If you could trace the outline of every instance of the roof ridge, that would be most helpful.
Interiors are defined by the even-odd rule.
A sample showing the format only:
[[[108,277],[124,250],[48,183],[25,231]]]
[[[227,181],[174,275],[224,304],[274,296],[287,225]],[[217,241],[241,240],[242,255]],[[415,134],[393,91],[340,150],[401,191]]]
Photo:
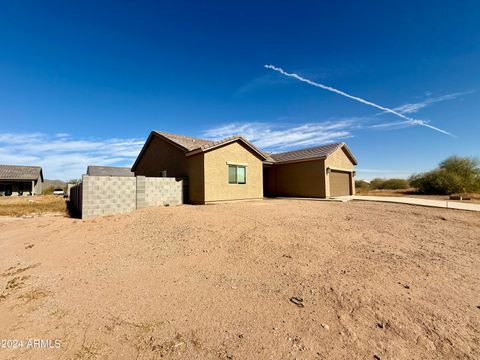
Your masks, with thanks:
[[[41,168],[41,166],[35,165],[20,165],[4,164],[0,164],[0,166],[18,167],[22,167],[35,168]]]
[[[217,140],[206,140],[212,142],[209,144],[205,144],[200,147],[200,149],[204,150],[217,145],[230,141],[237,139],[243,138],[241,136],[237,135],[233,136],[231,136],[229,137]]]
[[[166,132],[162,131],[154,130],[153,131],[161,135],[173,136],[183,138],[187,138],[204,141],[212,141],[212,140],[196,137],[187,135],[183,135]]]
[[[346,144],[343,142],[339,142],[335,143],[329,143],[321,145],[305,148],[299,148],[299,149],[282,152],[276,153],[270,153],[270,155],[280,155],[297,152],[300,151],[305,151],[312,150],[329,146],[335,146],[339,147]]]

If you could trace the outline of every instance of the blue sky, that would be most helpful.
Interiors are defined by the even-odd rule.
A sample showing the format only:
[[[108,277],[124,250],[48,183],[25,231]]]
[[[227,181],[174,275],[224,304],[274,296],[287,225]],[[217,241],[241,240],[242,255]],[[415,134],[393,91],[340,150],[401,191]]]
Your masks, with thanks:
[[[480,152],[480,25],[480,3],[476,1],[437,1],[329,1],[261,2],[180,2],[143,1],[129,2],[1,1],[0,7],[0,163],[42,165],[47,178],[69,179],[80,176],[90,164],[131,165],[142,144],[152,129],[193,136],[217,138],[241,133],[267,151],[283,151],[335,141],[346,141],[359,160],[358,178],[402,176],[430,169],[450,155],[478,156]],[[395,125],[403,120],[397,116],[266,69],[264,64],[272,64],[313,81],[333,87],[445,130],[456,136],[448,136],[423,126],[409,124]]]

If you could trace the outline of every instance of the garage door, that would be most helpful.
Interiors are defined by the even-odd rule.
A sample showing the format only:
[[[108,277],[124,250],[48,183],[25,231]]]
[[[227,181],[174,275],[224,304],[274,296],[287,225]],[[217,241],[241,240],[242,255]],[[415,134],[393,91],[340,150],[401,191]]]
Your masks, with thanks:
[[[346,196],[351,195],[351,188],[350,173],[346,172],[334,171],[332,170],[329,175],[330,181],[330,196]]]

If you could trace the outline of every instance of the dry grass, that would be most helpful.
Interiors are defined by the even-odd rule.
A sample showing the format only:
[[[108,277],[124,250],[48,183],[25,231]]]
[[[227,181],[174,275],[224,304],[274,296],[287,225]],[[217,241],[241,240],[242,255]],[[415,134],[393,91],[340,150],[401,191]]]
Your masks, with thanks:
[[[35,214],[58,213],[65,214],[67,213],[66,202],[63,197],[48,195],[38,195],[40,196],[4,197],[0,197],[0,216],[16,216],[16,217]]]

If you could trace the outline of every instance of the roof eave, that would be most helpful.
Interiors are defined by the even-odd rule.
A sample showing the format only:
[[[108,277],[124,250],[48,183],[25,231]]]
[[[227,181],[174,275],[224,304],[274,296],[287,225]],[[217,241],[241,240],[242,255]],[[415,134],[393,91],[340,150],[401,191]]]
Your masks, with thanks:
[[[223,142],[219,142],[219,143],[209,147],[205,148],[199,148],[186,152],[185,156],[192,156],[200,153],[204,153],[232,143],[235,142],[240,141],[246,145],[263,159],[267,161],[267,157],[242,137],[237,137],[239,138],[232,138],[231,140]]]
[[[303,162],[318,160],[322,160],[326,159],[326,156],[316,156],[318,157],[314,157],[299,159],[290,160],[278,161],[264,161],[265,164],[270,164],[279,165],[292,163]]]
[[[342,145],[338,148],[344,148],[347,153],[347,154],[350,158],[350,159],[355,166],[358,165],[358,161],[357,160],[353,154],[348,147],[346,143],[342,143]]]

